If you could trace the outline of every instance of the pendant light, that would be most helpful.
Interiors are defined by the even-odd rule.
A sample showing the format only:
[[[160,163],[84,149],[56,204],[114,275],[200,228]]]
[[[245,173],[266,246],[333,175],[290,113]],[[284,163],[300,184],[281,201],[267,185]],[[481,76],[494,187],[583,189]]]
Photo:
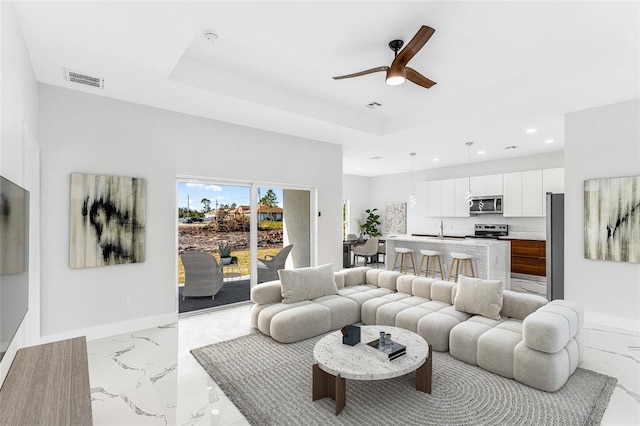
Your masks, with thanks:
[[[470,181],[471,176],[470,169],[470,153],[471,147],[473,144],[473,142],[466,142],[466,146],[468,147],[468,190],[467,194],[465,198],[465,201],[468,207],[472,207],[473,202],[472,199],[472,195]]]
[[[409,200],[409,204],[411,208],[415,207],[416,203],[415,189],[413,188],[415,187],[414,180],[414,158],[416,154],[415,152],[409,154],[411,157],[411,194]]]

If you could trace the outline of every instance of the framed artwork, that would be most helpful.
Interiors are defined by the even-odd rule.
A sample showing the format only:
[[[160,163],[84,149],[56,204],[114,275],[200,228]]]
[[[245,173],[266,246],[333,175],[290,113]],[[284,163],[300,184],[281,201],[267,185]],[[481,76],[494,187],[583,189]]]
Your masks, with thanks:
[[[145,256],[145,224],[146,184],[144,179],[127,177],[80,174],[71,174],[70,230],[70,268],[82,268],[144,262]]]
[[[407,204],[403,202],[395,202],[391,203],[385,203],[385,212],[383,228],[384,234],[406,234],[407,225],[406,206]]]
[[[626,177],[588,180],[584,181],[584,215],[585,219],[584,234],[584,255],[587,259],[619,261],[624,262],[640,263],[640,176]]]

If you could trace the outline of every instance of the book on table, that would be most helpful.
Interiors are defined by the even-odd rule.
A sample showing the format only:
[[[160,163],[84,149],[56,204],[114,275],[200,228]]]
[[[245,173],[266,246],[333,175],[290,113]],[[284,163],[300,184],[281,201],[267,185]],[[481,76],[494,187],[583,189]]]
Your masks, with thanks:
[[[379,338],[368,343],[367,344],[368,347],[375,349],[375,352],[371,351],[384,359],[392,360],[401,356],[406,353],[406,346],[396,342],[392,341],[390,345],[380,345]]]

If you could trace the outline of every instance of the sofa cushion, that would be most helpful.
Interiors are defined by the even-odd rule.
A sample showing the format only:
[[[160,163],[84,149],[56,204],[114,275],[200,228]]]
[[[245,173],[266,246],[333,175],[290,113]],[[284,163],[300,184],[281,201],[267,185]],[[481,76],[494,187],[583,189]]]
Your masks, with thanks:
[[[279,303],[267,305],[262,309],[260,311],[257,320],[257,328],[264,334],[271,336],[271,322],[275,316],[284,311],[298,307],[313,308],[313,302],[309,301],[301,301],[296,303],[290,304]],[[328,310],[322,306],[320,311],[312,310],[316,314],[324,314],[328,316]]]
[[[475,278],[460,276],[457,292],[454,303],[455,308],[460,311],[466,312],[472,314],[478,314],[494,320],[500,320],[500,311],[502,307],[503,299],[503,286],[502,281],[494,280],[486,280]]]
[[[340,275],[340,278],[335,279],[337,283],[344,287],[360,285],[365,283],[365,273],[371,268],[365,267],[356,267],[354,268],[344,269],[338,272],[336,272],[336,276]]]
[[[435,280],[431,285],[431,295],[430,299],[441,302],[451,305],[453,304],[452,293],[453,289],[458,285],[452,282],[440,280]]]
[[[254,286],[251,290],[250,295],[251,301],[256,304],[263,305],[282,302],[281,285],[280,281],[268,281],[270,282],[261,283]]]
[[[309,300],[328,295],[336,295],[338,292],[335,282],[332,264],[322,265],[323,266],[302,268],[291,270],[282,269],[278,271],[282,288],[282,295],[283,303],[288,304],[294,303],[305,300]]]
[[[467,321],[462,321],[451,330],[449,338],[449,350],[451,355],[458,359],[473,365],[478,365],[478,341],[482,335],[497,326],[503,323],[503,320],[494,320],[478,315],[469,318]]]
[[[548,303],[547,299],[541,296],[531,294],[519,293],[508,290],[503,290],[503,303],[500,315],[504,317],[513,318],[520,320],[524,320],[529,315]]]
[[[328,295],[313,300],[314,303],[322,305],[329,309],[330,315],[330,329],[333,330],[339,329],[347,325],[350,325],[360,321],[360,317],[359,308],[357,302],[348,298],[335,295]]]
[[[529,316],[523,321],[523,341],[529,347],[538,351],[549,353],[555,353],[561,350],[568,342],[572,337],[570,331],[570,324],[567,318],[554,312],[544,311],[544,307]]]
[[[571,351],[564,349],[554,353],[548,353],[542,352],[532,349],[526,345],[523,340],[515,347],[514,354],[514,378],[518,381],[527,385],[549,392],[554,392],[561,388],[566,382],[571,372],[571,358],[575,358],[577,354],[575,350]],[[572,364],[578,364],[575,360]]]
[[[521,330],[522,324],[520,320],[514,319],[509,319],[484,333],[479,338],[477,344],[477,365],[486,370],[505,377],[513,378],[514,349],[521,342],[522,338]]]
[[[402,275],[396,279],[396,288],[397,292],[412,295],[412,284],[416,277],[412,275]]]
[[[432,299],[431,294],[431,286],[435,279],[430,278],[416,277],[412,282],[412,295],[420,297],[427,299]]]
[[[402,275],[398,272],[392,271],[386,271],[386,270],[379,273],[377,277],[377,286],[381,288],[385,288],[392,291],[397,291],[396,280]],[[367,275],[367,283],[369,283],[369,275]]]
[[[288,305],[293,307],[280,312],[273,316],[269,329],[271,337],[275,340],[282,343],[292,343],[325,333],[331,330],[331,316],[329,308],[318,303],[306,302],[308,304],[295,306],[298,304]],[[302,304],[305,302],[298,302]]]

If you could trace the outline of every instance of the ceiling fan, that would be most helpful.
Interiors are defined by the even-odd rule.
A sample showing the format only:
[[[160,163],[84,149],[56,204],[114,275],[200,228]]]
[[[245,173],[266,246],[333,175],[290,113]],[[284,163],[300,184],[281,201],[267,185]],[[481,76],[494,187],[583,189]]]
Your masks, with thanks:
[[[437,83],[427,78],[412,68],[406,66],[409,61],[417,54],[435,32],[433,28],[426,26],[422,26],[419,30],[404,48],[400,51],[404,43],[402,40],[392,40],[389,44],[390,49],[394,51],[395,56],[391,66],[382,66],[351,74],[333,77],[334,80],[344,79],[361,76],[373,73],[385,71],[386,75],[385,82],[389,85],[399,85],[408,80],[428,89]]]

